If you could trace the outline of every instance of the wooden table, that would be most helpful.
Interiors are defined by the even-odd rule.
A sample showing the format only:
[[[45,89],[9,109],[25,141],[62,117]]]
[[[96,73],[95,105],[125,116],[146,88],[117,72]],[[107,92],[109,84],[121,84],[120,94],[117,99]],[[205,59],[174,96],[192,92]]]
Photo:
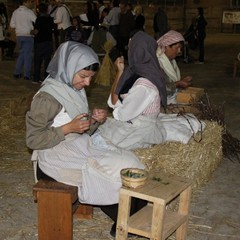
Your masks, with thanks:
[[[162,177],[154,180],[151,177],[144,186],[135,189],[123,187],[120,190],[119,208],[116,237],[117,240],[126,240],[128,233],[132,233],[138,235],[154,240],[161,240],[165,239],[175,231],[176,231],[176,240],[182,240],[186,239],[191,191],[191,182],[187,179],[174,176],[169,177],[161,174]],[[129,216],[130,213],[131,197],[147,200],[149,204],[133,215]],[[176,198],[179,198],[178,209],[177,211],[171,211],[166,208],[169,203]]]

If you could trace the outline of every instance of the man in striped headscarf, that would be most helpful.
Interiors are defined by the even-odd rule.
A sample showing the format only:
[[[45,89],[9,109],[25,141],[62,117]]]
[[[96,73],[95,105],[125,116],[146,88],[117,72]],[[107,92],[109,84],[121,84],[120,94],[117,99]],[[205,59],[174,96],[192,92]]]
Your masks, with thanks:
[[[177,88],[184,88],[188,87],[191,83],[192,77],[190,76],[181,79],[180,71],[176,62],[175,58],[181,54],[182,48],[184,43],[184,39],[181,33],[178,32],[173,30],[170,30],[165,34],[157,40],[158,47],[157,50],[157,56],[160,66],[163,70],[165,72],[165,76],[167,92],[167,104],[175,104],[176,102],[176,96]]]

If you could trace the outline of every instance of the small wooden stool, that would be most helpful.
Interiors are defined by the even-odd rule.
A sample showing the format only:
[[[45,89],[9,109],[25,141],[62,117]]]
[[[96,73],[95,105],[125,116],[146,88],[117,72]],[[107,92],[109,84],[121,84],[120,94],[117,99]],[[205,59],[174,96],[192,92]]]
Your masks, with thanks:
[[[176,230],[176,240],[186,240],[189,209],[191,192],[191,183],[186,179],[178,177],[167,177],[161,174],[162,177],[156,180],[149,180],[144,186],[135,189],[123,187],[120,190],[119,211],[117,222],[116,240],[126,240],[129,232],[137,235],[143,236],[152,240],[163,240],[168,237]],[[149,201],[148,205],[133,215],[129,216],[130,212],[131,198],[133,197]],[[179,197],[179,201],[178,212],[166,210],[166,206],[177,197]]]
[[[84,205],[79,203],[78,198],[78,191],[77,187],[64,184],[56,181],[41,179],[33,186],[34,201],[38,203],[38,240],[72,240],[73,236],[73,213],[80,218],[87,219],[91,219],[93,215],[93,207],[89,205]]]
[[[233,78],[234,80],[237,76],[237,74],[240,68],[240,61],[237,59],[234,60],[233,74]]]

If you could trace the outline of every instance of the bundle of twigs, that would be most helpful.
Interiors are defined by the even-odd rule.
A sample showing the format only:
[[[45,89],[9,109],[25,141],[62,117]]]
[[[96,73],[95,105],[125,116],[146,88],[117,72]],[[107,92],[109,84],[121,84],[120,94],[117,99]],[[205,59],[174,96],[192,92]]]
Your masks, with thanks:
[[[201,112],[201,118],[204,120],[216,121],[217,123],[223,127],[222,140],[222,142],[223,156],[231,160],[231,161],[238,160],[240,163],[240,140],[235,137],[233,137],[229,131],[227,129],[225,121],[224,108],[224,103],[218,105],[212,104],[207,93],[205,93],[201,99],[197,104],[196,106]]]

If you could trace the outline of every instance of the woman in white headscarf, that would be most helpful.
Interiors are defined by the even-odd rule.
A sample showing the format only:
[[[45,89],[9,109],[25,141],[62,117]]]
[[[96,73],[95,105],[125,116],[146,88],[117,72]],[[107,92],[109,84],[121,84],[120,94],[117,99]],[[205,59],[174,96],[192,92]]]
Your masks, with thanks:
[[[26,125],[27,129],[26,138],[26,142],[28,147],[34,150],[33,159],[38,159],[38,165],[41,171],[48,176],[62,183],[78,186],[79,200],[82,203],[101,205],[109,205],[118,203],[119,199],[119,190],[121,186],[120,170],[127,167],[144,168],[135,155],[128,151],[115,148],[114,151],[110,151],[100,150],[93,146],[91,137],[86,133],[90,126],[95,122],[103,123],[106,118],[106,111],[102,109],[94,109],[90,120],[87,119],[88,110],[88,103],[84,87],[88,86],[99,65],[99,61],[97,56],[91,48],[82,44],[69,41],[61,45],[58,49],[49,65],[47,70],[49,75],[44,81],[42,86],[33,99],[30,110],[26,115]]]
[[[170,30],[165,34],[157,40],[158,47],[157,52],[157,56],[159,63],[161,67],[165,73],[166,86],[167,92],[167,104],[176,104],[176,96],[177,88],[185,88],[189,86],[191,82],[192,78],[191,76],[188,76],[181,79],[180,71],[176,62],[175,58],[181,54],[181,50],[183,46],[184,42],[184,39],[181,33],[177,32],[173,30]]]

